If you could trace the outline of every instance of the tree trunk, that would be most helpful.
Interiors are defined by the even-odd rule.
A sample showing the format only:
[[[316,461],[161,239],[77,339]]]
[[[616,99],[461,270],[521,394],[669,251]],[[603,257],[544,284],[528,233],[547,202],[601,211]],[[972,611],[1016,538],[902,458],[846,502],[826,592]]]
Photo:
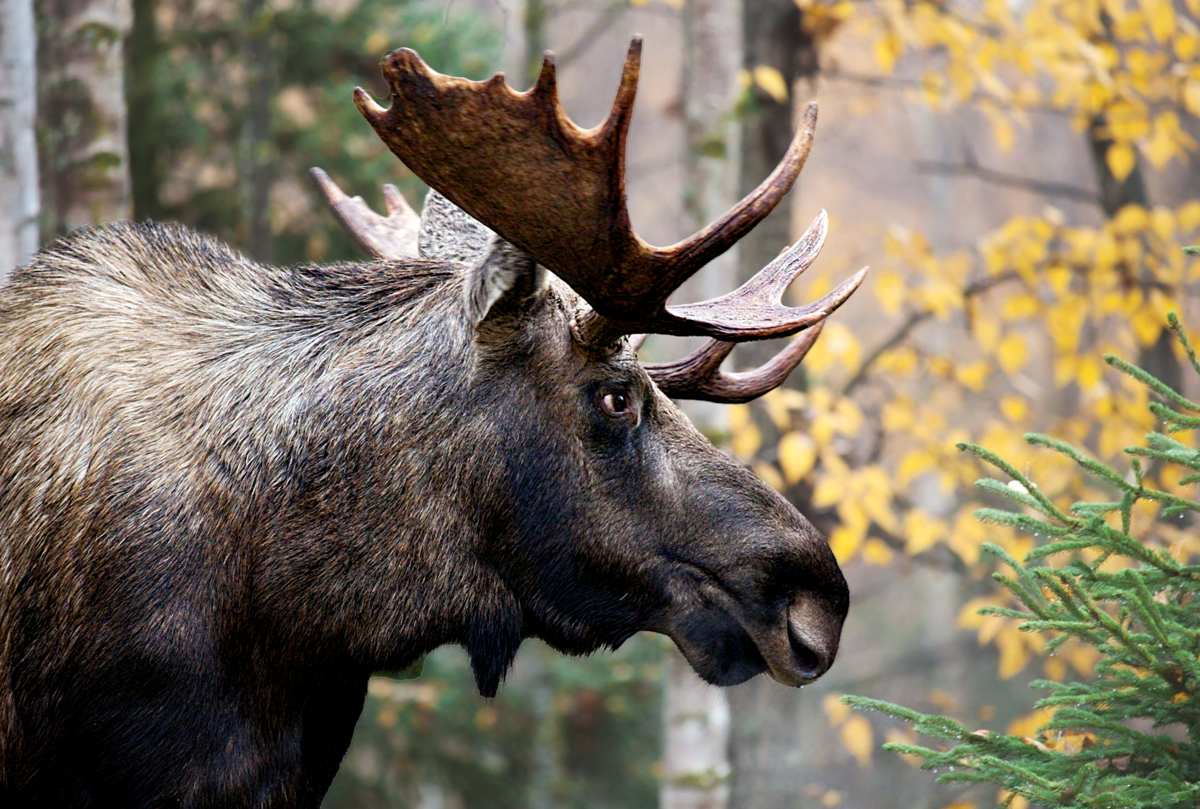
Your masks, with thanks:
[[[39,88],[38,107],[41,183],[46,235],[60,235],[84,224],[110,222],[130,216],[130,178],[128,161],[123,49],[132,19],[130,0],[40,0],[36,5]]]
[[[39,200],[36,132],[36,35],[32,0],[0,0],[0,198],[3,202],[0,208],[0,286],[4,282],[10,270],[23,262],[37,249],[39,242],[38,222]]]
[[[160,179],[156,153],[161,134],[154,120],[156,74],[161,48],[155,17],[158,0],[132,0],[133,15],[132,30],[126,49],[127,62],[126,85],[128,104],[129,130],[128,143],[134,217],[139,220],[163,218],[163,212],[158,193]]]
[[[698,230],[726,211],[735,201],[740,136],[732,115],[737,98],[740,61],[740,22],[737,0],[690,0],[684,8],[684,78],[683,97],[686,139],[684,207],[688,232]],[[724,809],[728,803],[728,743],[729,711],[724,692],[701,681],[677,652],[670,651],[666,666],[664,778],[660,801],[661,809]],[[736,251],[730,251],[707,267],[681,290],[681,297],[693,300],[713,297],[731,289],[736,275]],[[684,409],[702,431],[725,428],[725,408],[690,401]]]
[[[751,75],[756,67],[775,68],[784,79],[789,90],[789,97],[781,102],[755,84],[750,89],[751,99],[741,120],[742,144],[739,185],[740,196],[749,193],[772,172],[787,151],[795,131],[796,100],[791,92],[800,78],[813,79],[819,70],[815,43],[802,27],[802,12],[795,0],[743,0],[743,65]],[[796,189],[763,221],[739,243],[740,261],[739,281],[746,281],[776,257],[782,248],[791,243],[790,211],[802,177]],[[739,367],[756,367],[769,359],[781,346],[775,341],[758,341],[740,345],[732,357]],[[802,370],[792,376],[798,381],[802,379]]]
[[[241,135],[239,180],[242,212],[239,235],[251,256],[260,262],[271,262],[273,254],[273,236],[270,225],[269,208],[273,171],[274,146],[270,121],[272,92],[270,50],[271,20],[270,6],[263,0],[246,0],[243,9],[242,61],[245,73],[246,93]]]
[[[751,87],[752,99],[742,120],[741,194],[748,193],[770,174],[785,154],[794,134],[796,99],[793,91],[798,80],[814,78],[819,68],[815,43],[803,28],[801,8],[792,0],[743,0],[744,45],[743,64],[748,73],[765,66],[777,70],[784,79],[790,95],[781,102],[756,85]],[[798,760],[801,749],[801,695],[761,676],[729,693],[732,721],[730,750],[732,770],[730,804],[741,809],[781,809],[799,806],[805,771]],[[741,241],[740,282],[749,279],[777,256],[781,249],[792,242],[790,208],[803,177],[788,199]],[[757,366],[769,359],[781,347],[774,340],[739,345],[734,357],[740,367]],[[795,373],[793,385],[802,382],[802,374]]]
[[[1126,205],[1136,205],[1149,209],[1150,203],[1141,160],[1136,148],[1134,152],[1136,161],[1133,170],[1122,180],[1118,180],[1109,169],[1106,157],[1113,142],[1107,131],[1108,124],[1097,115],[1089,123],[1087,134],[1090,152],[1097,177],[1102,207],[1105,217],[1111,219]],[[1174,339],[1169,331],[1163,329],[1156,344],[1143,349],[1139,354],[1137,365],[1177,391],[1183,386],[1182,369],[1174,354]],[[1128,267],[1130,281],[1140,281],[1143,270],[1139,267]]]

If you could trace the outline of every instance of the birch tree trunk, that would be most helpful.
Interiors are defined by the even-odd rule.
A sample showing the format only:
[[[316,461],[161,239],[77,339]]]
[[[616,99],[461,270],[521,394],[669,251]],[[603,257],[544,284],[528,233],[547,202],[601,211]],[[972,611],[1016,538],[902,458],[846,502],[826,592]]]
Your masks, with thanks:
[[[814,78],[819,66],[815,44],[802,25],[802,12],[795,0],[743,0],[743,67],[752,75],[765,69],[776,70],[787,88],[787,98],[777,98],[756,84],[752,86],[753,102],[742,121],[741,192],[748,193],[772,171],[785,154],[794,133],[797,104],[807,103],[808,93],[796,99],[798,80]],[[800,806],[806,771],[802,764],[802,695],[763,676],[730,691],[732,722],[730,751],[732,768],[731,804],[739,809],[789,809]],[[748,280],[792,242],[790,210],[803,182],[802,176],[789,196],[741,242],[740,280]],[[776,340],[740,345],[733,356],[739,367],[754,367],[768,360],[781,346]],[[792,384],[801,384],[802,373],[794,373]]]
[[[36,35],[32,0],[0,0],[0,285],[14,266],[23,263],[37,248],[39,243],[38,221],[39,209],[38,170],[36,138]]]
[[[689,0],[683,11],[685,40],[683,102],[687,142],[684,205],[688,233],[699,229],[723,213],[736,201],[739,137],[732,113],[737,99],[740,58],[740,7],[737,0]],[[666,666],[664,778],[660,803],[662,809],[724,809],[728,804],[728,752],[729,710],[724,691],[701,681],[677,652],[670,651]],[[708,266],[682,289],[679,295],[693,301],[715,296],[735,287],[736,255],[732,250]],[[726,426],[724,407],[690,401],[684,409],[703,432]]]
[[[82,225],[124,219],[130,216],[130,178],[128,162],[126,105],[124,91],[124,43],[132,22],[131,0],[39,0],[36,4],[38,36],[38,116],[42,202],[47,235],[59,235]]]

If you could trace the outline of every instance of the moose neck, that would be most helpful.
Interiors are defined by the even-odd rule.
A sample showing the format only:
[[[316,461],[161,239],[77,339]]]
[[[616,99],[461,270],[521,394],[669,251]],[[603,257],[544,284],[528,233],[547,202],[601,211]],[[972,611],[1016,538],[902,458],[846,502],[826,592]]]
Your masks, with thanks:
[[[368,671],[405,666],[422,653],[448,642],[464,644],[471,655],[482,684],[497,681],[520,641],[520,610],[498,578],[478,560],[476,549],[488,529],[489,470],[478,459],[487,457],[487,416],[471,408],[472,331],[461,314],[459,279],[451,274],[418,299],[405,302],[403,312],[338,311],[335,321],[317,329],[325,342],[312,361],[321,367],[287,397],[290,404],[277,410],[275,428],[295,441],[295,458],[283,466],[284,494],[277,533],[264,552],[257,599],[287,645],[328,662],[345,661]],[[295,333],[283,341],[309,339]]]

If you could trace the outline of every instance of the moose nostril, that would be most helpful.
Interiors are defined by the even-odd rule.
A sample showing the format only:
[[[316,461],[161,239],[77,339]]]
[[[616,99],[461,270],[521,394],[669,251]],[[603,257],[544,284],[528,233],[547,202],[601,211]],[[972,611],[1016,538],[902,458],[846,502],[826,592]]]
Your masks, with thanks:
[[[795,627],[789,623],[789,641],[798,674],[807,679],[814,679],[822,674],[826,668],[821,656],[808,645],[804,641],[797,633]]]

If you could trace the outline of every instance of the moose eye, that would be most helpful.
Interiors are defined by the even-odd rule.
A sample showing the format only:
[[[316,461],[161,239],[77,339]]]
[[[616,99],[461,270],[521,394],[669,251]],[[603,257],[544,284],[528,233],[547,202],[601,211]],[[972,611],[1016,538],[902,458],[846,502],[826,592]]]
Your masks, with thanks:
[[[623,416],[629,413],[630,405],[629,397],[625,393],[614,391],[610,391],[603,394],[601,398],[601,404],[602,408],[607,415],[614,416]]]

